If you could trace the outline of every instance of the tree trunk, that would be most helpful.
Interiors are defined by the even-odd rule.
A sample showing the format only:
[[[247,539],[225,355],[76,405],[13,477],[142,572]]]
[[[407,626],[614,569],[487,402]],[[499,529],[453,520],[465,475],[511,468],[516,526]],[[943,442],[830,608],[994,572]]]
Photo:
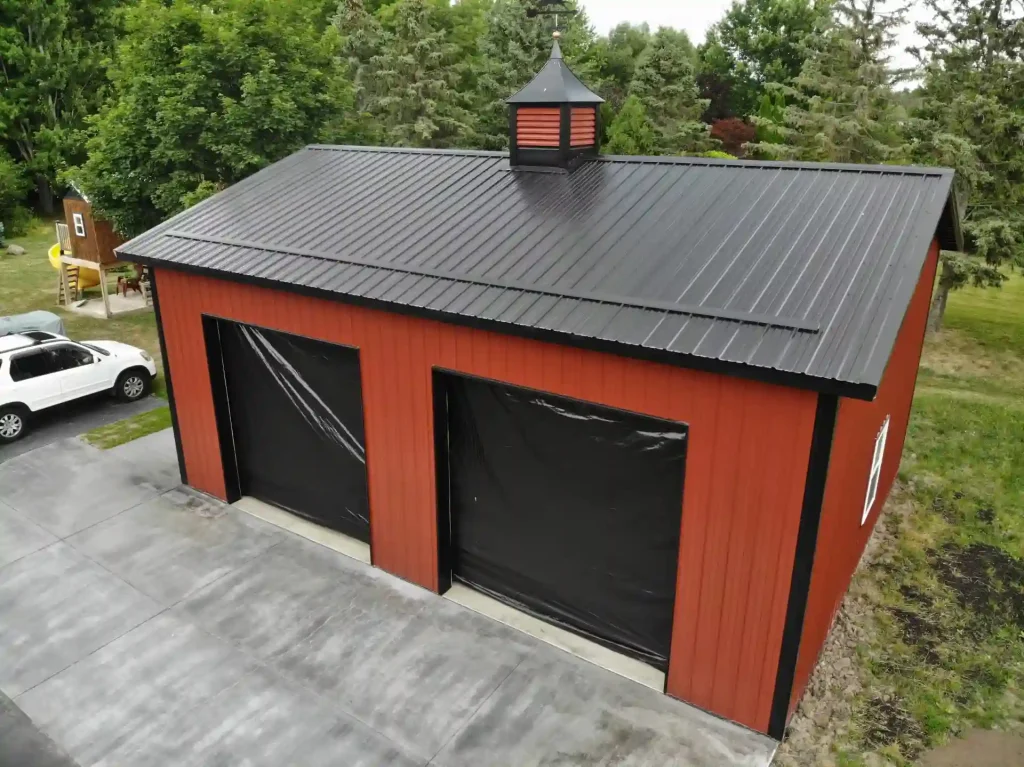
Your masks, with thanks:
[[[937,289],[931,305],[928,321],[928,328],[930,332],[934,332],[938,331],[942,328],[950,287],[940,283]]]
[[[41,213],[45,216],[49,217],[54,215],[55,208],[53,191],[48,180],[45,176],[39,175],[36,178],[36,184],[39,208]]]
[[[953,284],[953,275],[950,267],[943,259],[941,275],[931,305],[928,320],[928,332],[938,332],[942,327],[949,294]]]

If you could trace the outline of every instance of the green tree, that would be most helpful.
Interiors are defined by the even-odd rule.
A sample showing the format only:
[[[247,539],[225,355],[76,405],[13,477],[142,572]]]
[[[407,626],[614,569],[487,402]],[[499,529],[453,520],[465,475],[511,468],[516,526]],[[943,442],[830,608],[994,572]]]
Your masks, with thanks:
[[[723,19],[710,29],[699,52],[702,94],[712,101],[707,118],[745,117],[755,113],[768,83],[790,84],[801,73],[805,60],[815,52],[810,43],[828,21],[831,0],[735,0]]]
[[[29,215],[23,206],[24,199],[30,185],[25,173],[23,166],[17,163],[0,148],[0,245],[4,235],[16,235],[20,233]]]
[[[324,128],[324,140],[330,142],[363,145],[375,145],[383,142],[382,128],[369,111],[369,104],[373,97],[371,83],[367,82],[370,61],[384,52],[384,30],[377,18],[367,10],[364,0],[340,0],[333,23],[340,37],[339,50],[344,77],[352,83],[352,109],[339,114]]]
[[[317,4],[268,0],[144,0],[127,15],[127,30],[111,72],[113,98],[94,122],[88,161],[74,172],[98,209],[123,235],[135,235],[215,191],[238,181],[317,138],[324,124],[346,108],[352,97],[337,71],[337,34],[332,26],[323,32]]]
[[[767,158],[833,162],[880,163],[906,161],[909,148],[903,128],[906,116],[893,88],[902,75],[892,69],[890,53],[905,19],[906,6],[886,9],[887,0],[846,0],[835,5],[833,25],[825,32],[819,55],[806,60],[802,70],[790,87],[780,83],[772,87],[784,95],[789,105],[778,122],[758,116],[754,118],[762,132],[781,139],[779,143],[765,142],[751,145],[751,150]]]
[[[546,17],[528,17],[526,3],[522,0],[495,0],[487,19],[487,31],[480,45],[481,57],[475,98],[478,121],[478,146],[488,149],[503,149],[508,147],[508,114],[505,100],[527,84],[541,69],[549,57],[552,47],[553,22]],[[581,12],[575,16],[561,19],[562,34],[560,45],[565,61],[581,79],[596,91],[600,89],[597,64],[592,55],[594,36],[586,16]]]
[[[474,133],[474,116],[464,105],[465,98],[457,91],[460,79],[456,58],[458,48],[449,40],[446,31],[436,25],[428,0],[401,0],[393,6],[392,31],[385,31],[381,52],[373,56],[361,69],[358,78],[367,88],[367,110],[380,125],[386,142],[393,146],[448,147],[470,144]]]
[[[962,197],[967,203],[963,218],[966,254],[944,253],[941,274],[930,321],[933,329],[941,326],[949,292],[965,285],[998,286],[1005,280],[1006,266],[1024,267],[1024,125],[1024,36],[1021,3],[1017,0],[926,0],[935,20],[917,27],[926,44],[918,53],[924,65],[923,103],[914,128],[917,140],[914,147],[915,157],[922,162],[951,165],[959,170]]]
[[[657,135],[659,154],[699,153],[715,148],[715,143],[709,137],[710,126],[701,122],[701,116],[708,106],[708,101],[701,99],[696,82],[694,51],[688,36],[683,32],[661,27],[655,34],[639,58],[630,87],[630,96],[636,97],[642,105]]]
[[[660,152],[659,137],[640,99],[636,96],[630,96],[625,101],[608,129],[608,140],[604,148],[605,153],[613,155],[655,155]]]
[[[599,73],[601,95],[610,104],[613,111],[618,111],[623,105],[635,72],[637,60],[651,40],[650,28],[646,23],[638,25],[623,23],[611,30],[607,37],[600,38],[595,41],[590,56]]]
[[[118,29],[118,0],[0,0],[0,134],[31,177],[40,208],[48,215],[53,214],[53,187],[60,172],[69,164],[84,159],[84,124],[87,117],[98,110],[107,88],[104,65],[112,50]]]

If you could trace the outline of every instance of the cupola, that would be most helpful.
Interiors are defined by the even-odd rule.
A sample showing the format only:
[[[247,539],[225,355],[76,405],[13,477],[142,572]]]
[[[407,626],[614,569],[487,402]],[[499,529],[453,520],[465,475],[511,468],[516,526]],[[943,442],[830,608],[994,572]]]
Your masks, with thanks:
[[[570,170],[579,164],[598,155],[600,105],[604,100],[588,88],[570,69],[563,60],[556,31],[550,58],[533,80],[508,100],[510,133],[510,165],[517,169],[546,168]]]

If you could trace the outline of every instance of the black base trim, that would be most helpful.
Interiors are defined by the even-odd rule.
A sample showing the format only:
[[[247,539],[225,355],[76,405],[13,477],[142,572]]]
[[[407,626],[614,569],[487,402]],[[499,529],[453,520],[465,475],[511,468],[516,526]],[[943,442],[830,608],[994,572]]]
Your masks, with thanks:
[[[781,741],[785,734],[810,587],[822,510],[838,408],[837,396],[821,394],[818,399],[792,576],[778,669],[768,730],[769,736]]]
[[[171,372],[160,307],[157,277],[157,270],[150,264],[149,271],[150,287],[158,333],[164,379],[165,384],[178,463],[181,483],[187,485],[187,471],[183,451],[180,428]]]

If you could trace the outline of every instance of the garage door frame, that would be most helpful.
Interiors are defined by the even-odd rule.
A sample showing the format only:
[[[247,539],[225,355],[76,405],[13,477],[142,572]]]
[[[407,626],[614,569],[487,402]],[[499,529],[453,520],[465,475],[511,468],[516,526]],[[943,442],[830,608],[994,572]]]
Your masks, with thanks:
[[[204,313],[201,318],[208,365],[227,502],[233,504],[243,497],[241,474],[235,442],[235,431],[231,413],[230,399],[221,333],[222,323],[228,323],[276,334],[282,334],[354,352],[357,356],[361,380],[362,370],[359,348],[314,337],[240,321],[236,319]],[[296,515],[298,519],[303,519],[338,534],[358,540],[349,534],[300,515]],[[364,450],[367,439],[365,424],[365,401],[360,391],[360,409],[364,421],[363,428]],[[367,512],[370,519],[369,545],[372,553],[372,511],[367,493]],[[369,488],[368,465],[365,468],[367,492]]]
[[[448,397],[450,393],[445,379],[459,378],[536,394],[630,416],[668,424],[684,430],[687,436],[683,459],[683,483],[678,506],[679,540],[676,557],[676,572],[678,572],[678,557],[682,547],[682,526],[683,500],[686,490],[685,475],[689,443],[689,424],[607,405],[603,403],[568,396],[558,393],[522,386],[514,383],[468,374],[461,371],[434,366],[432,370],[432,391],[436,482],[438,569],[439,593],[443,595],[453,587],[455,550],[452,511]],[[675,601],[678,597],[678,580],[673,582],[672,614],[670,620],[670,637],[675,631]],[[605,648],[611,647],[560,625],[563,630],[570,631],[586,641]],[[622,654],[623,658],[633,658],[632,654]],[[667,685],[667,671],[663,670],[665,674],[664,684]]]

